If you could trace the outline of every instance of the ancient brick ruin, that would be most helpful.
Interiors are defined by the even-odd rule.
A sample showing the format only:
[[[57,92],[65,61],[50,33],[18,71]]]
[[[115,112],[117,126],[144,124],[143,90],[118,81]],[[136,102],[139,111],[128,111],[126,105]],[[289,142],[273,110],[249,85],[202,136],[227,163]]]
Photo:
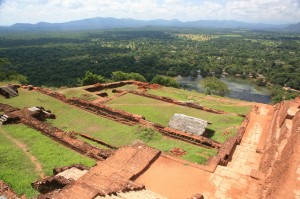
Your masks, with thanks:
[[[19,85],[11,85],[11,84],[6,86],[0,87],[0,95],[1,95],[7,98],[10,98],[18,96],[18,91]]]
[[[84,133],[72,132],[65,132],[60,129],[51,126],[43,121],[47,118],[54,118],[53,114],[40,107],[31,109],[25,108],[21,110],[4,104],[0,104],[0,111],[4,112],[10,120],[7,124],[22,123],[41,132],[56,141],[80,153],[98,160],[97,165],[89,169],[81,165],[72,165],[67,167],[54,169],[53,175],[33,183],[33,187],[41,193],[40,198],[85,198],[89,199],[114,198],[132,198],[136,197],[149,198],[172,198],[172,193],[177,191],[186,184],[185,175],[172,179],[177,175],[178,167],[186,168],[186,175],[190,175],[189,179],[198,178],[195,182],[196,189],[184,197],[187,198],[282,198],[283,194],[278,191],[287,183],[289,176],[296,172],[290,169],[295,157],[295,148],[299,139],[300,127],[300,98],[283,102],[274,106],[259,104],[255,105],[252,110],[244,119],[235,136],[228,138],[225,143],[221,144],[203,136],[195,136],[176,129],[163,126],[149,121],[142,116],[111,108],[102,103],[95,103],[76,98],[68,99],[63,95],[45,88],[31,87],[33,89],[58,99],[68,104],[121,123],[128,125],[138,125],[155,129],[165,136],[177,139],[200,146],[217,149],[218,153],[209,159],[205,165],[195,164],[175,157],[186,153],[175,147],[171,151],[175,156],[157,150],[139,143],[131,146],[126,146],[118,148]],[[152,86],[149,84],[132,81],[125,81],[116,83],[92,85],[85,88],[92,92],[100,92],[104,89],[112,89],[121,96],[129,92],[171,103],[219,114],[229,114],[224,112],[205,108],[199,105],[174,100],[152,95],[139,91],[123,91],[115,88],[129,84],[134,84],[145,90]],[[108,150],[100,149],[80,140],[75,136],[81,136],[92,141],[108,147]],[[0,196],[10,189],[0,182]],[[155,183],[161,184],[167,191],[160,189]],[[155,173],[160,167],[164,168],[160,174]],[[169,169],[175,169],[167,175]],[[174,179],[178,180],[173,184]],[[166,164],[168,169],[164,169]]]
[[[84,198],[88,198],[90,199],[107,195],[113,195],[118,193],[123,192],[137,191],[145,189],[144,185],[138,184],[132,181],[136,178],[159,157],[160,151],[154,149],[141,144],[137,144],[135,145],[122,147],[116,151],[112,157],[100,163],[100,161],[95,167],[91,168],[89,172],[85,174],[76,181],[70,183],[63,189],[58,191],[52,194],[51,198],[57,198],[61,199],[68,198],[80,199]]]
[[[154,123],[147,120],[142,116],[126,112],[121,110],[113,109],[103,104],[96,103],[86,101],[78,98],[74,98],[68,99],[62,94],[57,92],[53,92],[49,89],[46,89],[38,87],[34,87],[34,89],[45,94],[55,98],[64,102],[68,104],[76,106],[82,109],[112,120],[128,125],[134,125],[139,124],[148,127],[154,128],[163,134],[163,135],[191,143],[192,144],[203,146],[205,147],[220,148],[221,144],[217,142],[203,136],[197,136],[191,135],[187,133],[157,124]],[[115,88],[116,85],[126,85],[127,82],[117,82],[118,83],[105,84],[104,86],[107,88]],[[103,85],[98,85],[96,88],[92,87],[92,90],[95,89],[103,88]],[[130,83],[133,81],[127,81]]]

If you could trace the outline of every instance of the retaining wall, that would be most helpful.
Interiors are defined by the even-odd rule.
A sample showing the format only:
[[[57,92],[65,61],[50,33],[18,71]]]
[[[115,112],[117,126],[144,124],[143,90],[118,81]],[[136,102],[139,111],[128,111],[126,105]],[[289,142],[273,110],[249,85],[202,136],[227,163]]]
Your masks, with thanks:
[[[133,114],[120,110],[113,109],[105,105],[101,104],[94,104],[91,102],[86,101],[81,99],[76,98],[72,98],[72,99],[67,100],[68,103],[82,108],[86,110],[89,110],[97,114],[111,118],[120,122],[126,123],[130,125],[133,125],[139,123],[139,119],[143,119],[143,117],[139,115]]]

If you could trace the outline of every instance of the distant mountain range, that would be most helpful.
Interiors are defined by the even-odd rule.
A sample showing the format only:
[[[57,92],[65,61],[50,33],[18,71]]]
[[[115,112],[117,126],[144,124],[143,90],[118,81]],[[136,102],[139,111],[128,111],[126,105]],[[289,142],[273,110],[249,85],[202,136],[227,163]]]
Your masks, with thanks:
[[[291,31],[300,32],[300,22],[296,24],[292,24],[286,27],[286,29],[290,30]]]
[[[273,24],[253,23],[247,23],[238,21],[228,20],[204,20],[183,22],[178,20],[165,20],[161,19],[155,20],[142,20],[128,19],[106,18],[96,17],[98,18],[92,18],[61,23],[53,23],[41,22],[36,24],[22,23],[18,23],[8,27],[1,27],[1,30],[77,30],[100,29],[127,28],[137,28],[149,26],[156,27],[173,27],[196,28],[219,28],[242,29],[270,30],[281,30],[300,31],[300,23],[296,24],[285,24],[277,25]]]

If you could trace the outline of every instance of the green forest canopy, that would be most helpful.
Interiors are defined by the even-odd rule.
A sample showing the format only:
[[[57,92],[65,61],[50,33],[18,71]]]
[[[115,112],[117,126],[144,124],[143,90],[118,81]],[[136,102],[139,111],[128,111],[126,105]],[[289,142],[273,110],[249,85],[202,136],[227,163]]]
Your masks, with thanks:
[[[227,30],[171,29],[141,29],[137,30],[131,29],[111,31],[60,32],[42,32],[28,33],[4,32],[0,33],[0,54],[11,61],[10,70],[28,77],[30,84],[50,86],[73,86],[77,84],[77,79],[83,77],[87,71],[100,75],[107,79],[111,77],[111,72],[120,71],[128,73],[139,73],[149,82],[157,75],[170,76],[186,76],[190,75],[195,76],[199,70],[202,76],[213,74],[218,77],[224,72],[234,75],[238,74],[246,77],[250,74],[255,77],[262,76],[269,82],[283,86],[287,86],[300,90],[300,35],[295,33],[265,32],[238,30]]]

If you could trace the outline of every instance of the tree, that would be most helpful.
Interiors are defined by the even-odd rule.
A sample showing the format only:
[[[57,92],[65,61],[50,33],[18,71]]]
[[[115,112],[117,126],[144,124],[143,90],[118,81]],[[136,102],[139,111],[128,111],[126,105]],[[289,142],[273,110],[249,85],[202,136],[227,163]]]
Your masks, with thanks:
[[[16,81],[20,83],[21,84],[28,84],[29,82],[26,76],[18,74],[14,74],[14,75],[9,76],[9,80],[12,81]]]
[[[216,95],[223,96],[231,92],[227,84],[214,77],[207,77],[203,79],[202,79],[200,83],[201,83],[202,88],[204,89],[206,94],[211,95]]]
[[[119,81],[130,80],[134,80],[143,82],[147,82],[146,81],[145,77],[138,73],[127,73],[120,71],[114,71],[116,72],[112,72],[111,80],[112,79],[114,81]]]
[[[262,78],[258,78],[256,81],[256,85],[261,86],[265,86],[267,82]]]
[[[9,67],[11,64],[8,59],[4,58],[0,58],[0,81],[15,81],[21,84],[28,84],[29,82],[26,76],[19,74],[12,70],[8,69],[8,65]]]
[[[159,84],[164,86],[169,87],[179,88],[179,86],[178,82],[174,79],[170,77],[160,75],[156,75],[152,80],[151,83],[154,83]]]
[[[88,85],[98,83],[104,83],[108,81],[103,77],[103,76],[95,74],[89,71],[88,70],[85,74],[85,75],[82,80],[82,85]]]

